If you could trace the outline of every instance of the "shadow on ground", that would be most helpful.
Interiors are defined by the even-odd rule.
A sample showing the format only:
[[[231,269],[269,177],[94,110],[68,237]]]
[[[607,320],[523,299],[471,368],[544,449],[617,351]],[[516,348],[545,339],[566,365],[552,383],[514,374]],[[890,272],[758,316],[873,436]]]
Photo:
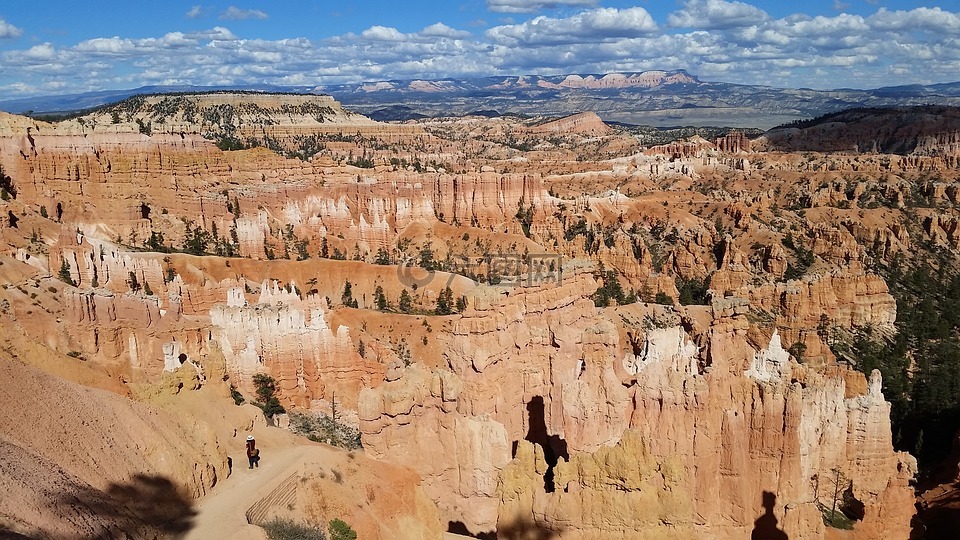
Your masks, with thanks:
[[[459,522],[450,522],[448,532],[459,534],[465,536],[482,540],[551,540],[559,538],[562,531],[549,529],[543,527],[535,522],[528,520],[519,520],[509,524],[499,524],[496,533],[492,532],[475,534],[471,534],[463,523]]]
[[[955,540],[960,530],[960,482],[952,490],[925,505],[918,505],[918,513],[913,522],[913,529],[910,540]]]
[[[37,524],[41,530],[36,534],[27,535],[7,529],[0,525],[0,540],[20,540],[34,538],[57,540],[97,540],[107,538],[181,538],[192,528],[196,513],[191,502],[173,482],[163,476],[137,475],[128,482],[111,484],[103,491],[87,486],[77,486],[71,483],[73,488],[51,500],[48,510],[49,522]]]

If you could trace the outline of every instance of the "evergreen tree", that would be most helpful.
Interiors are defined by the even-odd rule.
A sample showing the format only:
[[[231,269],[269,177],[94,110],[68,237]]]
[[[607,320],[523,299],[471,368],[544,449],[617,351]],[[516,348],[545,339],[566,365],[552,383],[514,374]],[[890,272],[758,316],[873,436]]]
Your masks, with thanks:
[[[128,282],[131,290],[135,292],[141,290],[141,285],[134,271],[130,271],[128,275]]]
[[[382,286],[378,285],[375,290],[374,295],[376,308],[381,311],[387,310],[388,305],[387,300]]]
[[[390,253],[384,248],[382,247],[378,249],[376,256],[374,260],[374,264],[381,265],[388,265],[392,264]]]
[[[271,377],[262,373],[253,375],[253,381],[259,402],[257,405],[262,409],[264,414],[267,418],[271,418],[277,414],[281,414],[286,411],[279,402],[278,398],[275,396],[276,388],[276,381]]]
[[[412,298],[409,293],[405,288],[401,293],[398,304],[398,309],[403,313],[408,314],[412,312]]]
[[[436,315],[449,315],[453,313],[453,293],[450,287],[448,286],[438,295],[436,311]]]
[[[58,275],[59,279],[65,283],[72,286],[76,286],[76,284],[72,278],[69,265],[66,259],[62,258],[61,262],[61,266]]]
[[[356,308],[358,307],[358,302],[353,298],[352,293],[352,285],[349,280],[345,282],[344,289],[342,294],[341,301],[344,306]]]

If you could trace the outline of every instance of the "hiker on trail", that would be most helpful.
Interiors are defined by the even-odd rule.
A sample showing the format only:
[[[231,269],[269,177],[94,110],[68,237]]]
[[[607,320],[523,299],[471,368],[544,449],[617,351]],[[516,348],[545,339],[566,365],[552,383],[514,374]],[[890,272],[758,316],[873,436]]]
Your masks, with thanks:
[[[259,449],[256,448],[256,443],[254,437],[251,435],[246,438],[246,454],[248,458],[249,464],[249,469],[253,469],[255,466],[259,468]]]

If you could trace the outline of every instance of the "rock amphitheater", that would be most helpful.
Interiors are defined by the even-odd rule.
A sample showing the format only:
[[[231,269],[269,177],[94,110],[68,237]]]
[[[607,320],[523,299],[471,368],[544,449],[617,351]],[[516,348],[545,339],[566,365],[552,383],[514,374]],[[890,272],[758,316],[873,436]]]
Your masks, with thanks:
[[[328,96],[221,94],[137,97],[54,125],[0,112],[0,163],[5,197],[0,206],[0,393],[9,413],[0,419],[0,530],[14,538],[195,537],[218,529],[264,538],[256,524],[276,515],[321,524],[344,518],[364,539],[437,538],[455,534],[485,538],[748,539],[766,514],[791,540],[908,538],[916,511],[916,458],[896,449],[880,371],[865,372],[834,345],[864,328],[892,336],[899,309],[876,262],[910,255],[922,244],[955,255],[960,247],[957,129],[915,134],[913,148],[889,148],[867,128],[824,151],[808,146],[817,133],[774,131],[754,142],[735,132],[712,142],[699,137],[647,149],[589,112],[565,119],[445,118],[386,125],[346,111]],[[349,452],[295,435],[286,427],[297,413],[327,413],[359,432],[362,449]],[[285,414],[268,423],[254,402],[257,374],[272,376]],[[838,494],[853,511],[851,530],[826,526],[823,514]],[[262,442],[264,469],[248,471],[242,448],[249,432]],[[910,205],[919,192],[929,204]],[[236,406],[230,389],[247,398]]]

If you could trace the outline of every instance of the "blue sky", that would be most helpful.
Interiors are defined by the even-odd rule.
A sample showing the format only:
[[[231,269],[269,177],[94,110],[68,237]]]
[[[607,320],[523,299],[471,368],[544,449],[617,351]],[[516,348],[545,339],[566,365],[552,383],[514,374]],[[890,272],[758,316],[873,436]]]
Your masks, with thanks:
[[[45,2],[0,2],[0,98],[136,87],[148,84],[232,84],[263,83],[317,85],[399,78],[425,78],[685,69],[706,80],[812,88],[865,87],[960,80],[960,2],[921,3],[916,1],[846,0],[779,2],[708,0],[370,0],[330,2],[221,2],[173,1],[159,2],[49,0]]]

